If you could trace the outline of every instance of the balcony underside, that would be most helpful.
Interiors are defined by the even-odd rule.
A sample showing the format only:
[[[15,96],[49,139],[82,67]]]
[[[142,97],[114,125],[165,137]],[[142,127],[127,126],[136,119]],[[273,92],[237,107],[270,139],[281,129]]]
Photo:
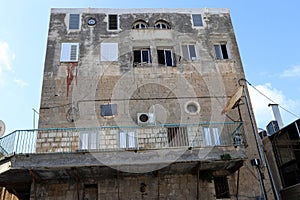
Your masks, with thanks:
[[[244,149],[231,147],[214,147],[210,148],[201,148],[185,149],[175,148],[159,150],[135,151],[118,151],[96,152],[53,153],[27,154],[12,155],[4,158],[0,161],[0,186],[4,186],[17,196],[21,196],[29,192],[33,178],[38,182],[62,182],[71,180],[83,182],[86,180],[99,180],[99,178],[109,178],[116,177],[117,173],[126,176],[152,175],[158,172],[162,175],[167,174],[174,174],[197,173],[198,170],[213,170],[224,175],[227,175],[232,173],[242,166],[243,162],[246,158]],[[225,159],[220,157],[226,155]]]

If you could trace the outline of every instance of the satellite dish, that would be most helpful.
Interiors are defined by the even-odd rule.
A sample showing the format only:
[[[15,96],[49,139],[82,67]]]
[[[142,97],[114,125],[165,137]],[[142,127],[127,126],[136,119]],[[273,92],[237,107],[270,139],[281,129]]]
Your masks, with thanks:
[[[6,128],[4,123],[1,119],[0,121],[0,137],[4,135],[5,131],[5,127]]]

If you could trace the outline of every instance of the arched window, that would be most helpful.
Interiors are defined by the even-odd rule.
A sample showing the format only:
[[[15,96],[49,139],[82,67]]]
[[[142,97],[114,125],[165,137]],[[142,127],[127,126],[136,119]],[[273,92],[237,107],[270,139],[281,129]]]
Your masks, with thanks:
[[[135,22],[132,27],[134,29],[144,29],[148,28],[148,24],[144,21],[143,20],[139,20]]]
[[[170,25],[165,21],[164,20],[160,20],[155,23],[155,28],[158,29],[170,29]]]

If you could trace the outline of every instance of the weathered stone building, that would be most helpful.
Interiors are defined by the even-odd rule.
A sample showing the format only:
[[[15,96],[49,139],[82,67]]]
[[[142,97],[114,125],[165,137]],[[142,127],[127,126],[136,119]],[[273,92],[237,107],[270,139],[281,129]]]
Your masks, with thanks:
[[[262,191],[256,168],[249,163],[251,159],[260,158],[251,106],[248,97],[247,88],[244,82],[245,77],[234,32],[228,9],[88,9],[52,9],[51,13],[40,108],[39,129],[16,134],[22,142],[15,145],[15,149],[10,151],[4,142],[0,143],[7,152],[13,152],[17,154],[4,157],[0,162],[0,183],[22,199],[259,199],[265,193],[272,199],[272,193],[267,172],[264,181],[266,191]],[[235,94],[240,94],[237,99],[231,98]],[[29,143],[23,138],[32,138]],[[231,102],[223,112],[230,98]],[[12,174],[18,177],[11,178]]]

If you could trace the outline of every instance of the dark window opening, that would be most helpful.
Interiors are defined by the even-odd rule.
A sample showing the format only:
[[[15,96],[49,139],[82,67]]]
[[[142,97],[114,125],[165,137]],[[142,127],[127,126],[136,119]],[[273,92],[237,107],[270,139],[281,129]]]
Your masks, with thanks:
[[[133,60],[134,64],[140,63],[138,64],[145,63],[149,63],[151,62],[150,55],[150,49],[141,49],[137,50],[134,50],[133,53],[134,58]]]
[[[78,14],[70,14],[69,19],[69,29],[71,30],[75,29],[75,30],[79,29],[79,27],[80,15]]]
[[[168,130],[167,135],[168,133],[168,142],[170,147],[184,146],[188,146],[188,139],[187,128],[185,127],[171,127],[166,130]]]
[[[108,29],[111,30],[117,30],[118,28],[118,15],[109,15],[108,18],[109,18],[108,21],[109,21],[108,25]]]
[[[221,176],[223,177],[214,177],[214,181],[216,197],[218,199],[226,198],[230,198],[230,194],[229,190],[228,181],[226,176]]]
[[[168,50],[167,49],[163,50],[157,50],[158,60],[158,64],[161,64],[167,66],[174,66],[174,62],[172,50]]]
[[[98,198],[98,188],[97,184],[86,184],[88,185],[84,185],[84,198],[82,199],[87,200],[97,200]]]

